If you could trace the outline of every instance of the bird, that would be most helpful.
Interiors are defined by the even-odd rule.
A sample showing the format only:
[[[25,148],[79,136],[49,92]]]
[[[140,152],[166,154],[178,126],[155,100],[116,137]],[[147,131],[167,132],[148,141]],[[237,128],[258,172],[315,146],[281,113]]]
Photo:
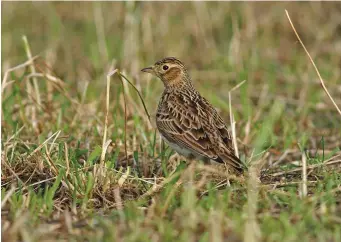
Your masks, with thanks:
[[[224,121],[215,108],[195,89],[188,71],[184,64],[178,59],[174,57],[167,57],[157,61],[154,65],[141,69],[142,72],[150,73],[159,78],[164,83],[164,89],[159,102],[156,113],[156,126],[161,136],[169,146],[181,155],[190,160],[201,160],[208,164],[212,161],[225,164],[232,173],[238,174],[242,174],[246,167],[240,159],[235,154],[230,133]]]

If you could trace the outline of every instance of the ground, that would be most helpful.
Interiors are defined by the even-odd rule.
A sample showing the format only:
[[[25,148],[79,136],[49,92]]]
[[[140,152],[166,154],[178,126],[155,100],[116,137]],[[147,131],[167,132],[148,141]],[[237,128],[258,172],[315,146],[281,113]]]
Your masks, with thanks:
[[[3,241],[267,241],[341,241],[341,116],[324,90],[312,64],[293,31],[285,12],[287,10],[295,27],[312,57],[334,102],[341,108],[341,5],[337,3],[315,3],[155,2],[37,2],[27,3],[2,2],[2,54],[1,171],[1,229]],[[154,124],[153,118],[163,87],[158,79],[139,71],[165,56],[176,56],[188,66],[195,87],[214,105],[230,127],[233,113],[239,157],[250,167],[243,176],[233,176],[222,166],[187,162],[162,142]],[[116,71],[108,83],[107,76],[112,69]],[[144,105],[151,116],[149,121]]]

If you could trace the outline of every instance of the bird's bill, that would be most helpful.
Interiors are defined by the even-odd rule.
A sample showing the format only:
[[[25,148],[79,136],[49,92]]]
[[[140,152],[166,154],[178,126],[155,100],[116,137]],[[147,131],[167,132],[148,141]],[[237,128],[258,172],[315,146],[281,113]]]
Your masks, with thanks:
[[[145,68],[144,68],[140,71],[144,72],[151,73],[153,74],[154,72],[153,67],[147,67]]]

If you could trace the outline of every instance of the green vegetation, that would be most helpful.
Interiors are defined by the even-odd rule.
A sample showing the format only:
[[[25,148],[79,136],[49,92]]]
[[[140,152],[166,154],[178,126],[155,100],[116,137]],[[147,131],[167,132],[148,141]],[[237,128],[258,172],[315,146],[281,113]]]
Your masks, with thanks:
[[[341,107],[341,45],[340,24],[341,8],[339,3],[308,3],[148,2],[78,2],[28,3],[2,2],[2,62],[1,165],[2,241],[303,241],[341,241],[341,117],[322,88],[315,71],[293,32],[285,13],[286,8],[297,30],[319,69],[327,87],[338,106]],[[246,80],[240,87],[231,92],[231,103],[235,121],[239,155],[250,167],[248,175],[237,177],[227,174],[223,167],[198,163],[189,165],[164,144],[144,111],[142,103],[134,89],[123,79],[122,84],[117,74],[111,76],[107,139],[112,141],[108,146],[103,146],[106,111],[106,75],[116,68],[131,81],[140,92],[152,118],[163,88],[161,81],[143,74],[139,70],[166,56],[176,56],[188,65],[196,87],[219,111],[229,125],[229,90]],[[29,59],[28,46],[36,59],[21,67]],[[303,169],[307,172],[306,183],[302,174]],[[308,169],[301,168],[304,160]],[[5,72],[13,67],[19,67],[13,71]],[[103,147],[106,154],[101,161]],[[27,45],[22,39],[27,36]]]

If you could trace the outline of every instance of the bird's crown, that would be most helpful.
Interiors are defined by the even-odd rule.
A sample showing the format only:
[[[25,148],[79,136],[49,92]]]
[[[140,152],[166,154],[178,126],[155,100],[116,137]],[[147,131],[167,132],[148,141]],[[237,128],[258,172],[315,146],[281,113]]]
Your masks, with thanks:
[[[178,59],[174,57],[166,57],[156,62],[153,66],[142,69],[143,72],[147,72],[153,74],[158,77],[162,80],[166,88],[183,86],[187,84],[190,84],[190,79],[186,68],[182,62]]]

